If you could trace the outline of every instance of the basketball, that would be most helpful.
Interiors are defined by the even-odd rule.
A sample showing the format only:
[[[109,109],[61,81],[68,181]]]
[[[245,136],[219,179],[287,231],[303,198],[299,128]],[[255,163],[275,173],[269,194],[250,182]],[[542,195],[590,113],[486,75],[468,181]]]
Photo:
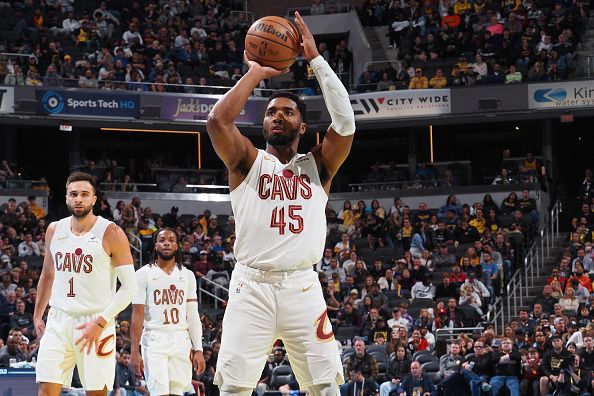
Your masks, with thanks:
[[[248,59],[256,62],[263,66],[266,66],[281,70],[288,68],[293,64],[299,52],[300,44],[300,38],[298,30],[291,22],[284,18],[275,16],[268,16],[255,21],[248,30],[245,41],[245,48]]]

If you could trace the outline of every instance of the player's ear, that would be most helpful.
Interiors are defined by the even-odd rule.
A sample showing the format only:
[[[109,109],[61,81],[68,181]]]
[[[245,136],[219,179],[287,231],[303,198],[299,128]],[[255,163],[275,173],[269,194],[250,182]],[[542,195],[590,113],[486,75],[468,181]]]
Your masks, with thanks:
[[[308,124],[304,122],[302,122],[300,126],[299,132],[300,136],[304,136],[307,130],[308,126]]]

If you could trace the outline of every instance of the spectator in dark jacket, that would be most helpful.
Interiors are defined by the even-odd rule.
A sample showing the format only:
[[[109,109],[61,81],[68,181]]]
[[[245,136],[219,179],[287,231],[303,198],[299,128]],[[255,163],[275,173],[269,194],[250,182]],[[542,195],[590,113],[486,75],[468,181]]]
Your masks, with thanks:
[[[559,376],[563,370],[568,369],[573,362],[573,359],[571,355],[563,345],[563,340],[558,335],[554,335],[551,340],[552,349],[548,350],[544,355],[541,364],[541,370],[542,376],[540,380],[540,388],[541,394],[545,395],[551,393],[559,387]]]
[[[436,396],[436,392],[435,387],[431,379],[423,374],[421,370],[421,364],[415,361],[411,363],[411,373],[404,378],[399,387],[397,392],[398,396],[411,396],[415,395],[430,396]]]
[[[385,374],[386,381],[381,384],[380,389],[380,396],[387,396],[392,392],[397,390],[401,381],[403,380],[404,376],[410,372],[411,362],[412,362],[410,358],[407,354],[406,348],[401,345],[397,347],[396,354],[390,361]]]
[[[485,344],[485,340],[481,338],[476,341],[474,345],[474,356],[470,356],[462,366],[462,374],[468,382],[470,387],[472,396],[481,396],[481,390],[486,391],[490,389],[488,382],[491,377],[494,373],[494,367],[492,360],[491,353],[487,351],[487,347]]]
[[[521,356],[519,352],[513,352],[513,341],[509,338],[503,338],[501,341],[500,351],[492,352],[491,357],[492,357],[491,361],[495,366],[495,375],[490,379],[491,393],[493,395],[498,395],[501,388],[506,385],[512,395],[519,395],[520,385],[519,380],[521,373]],[[494,340],[496,343],[498,340]]]

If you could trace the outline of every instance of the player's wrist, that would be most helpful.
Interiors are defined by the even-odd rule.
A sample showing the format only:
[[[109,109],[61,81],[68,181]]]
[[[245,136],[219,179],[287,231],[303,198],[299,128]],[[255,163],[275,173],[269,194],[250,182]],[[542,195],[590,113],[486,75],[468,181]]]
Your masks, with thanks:
[[[107,320],[100,315],[99,314],[93,321],[94,324],[103,329],[105,328],[107,324]]]

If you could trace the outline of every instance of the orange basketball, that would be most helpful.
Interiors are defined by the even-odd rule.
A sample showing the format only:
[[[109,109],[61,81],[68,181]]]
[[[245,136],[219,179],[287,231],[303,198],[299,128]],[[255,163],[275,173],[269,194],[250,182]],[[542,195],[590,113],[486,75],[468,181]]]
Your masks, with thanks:
[[[245,48],[248,59],[256,62],[263,66],[268,66],[280,70],[290,67],[294,62],[299,52],[300,46],[300,38],[299,33],[295,26],[289,21],[281,17],[273,16],[268,16],[255,21],[248,30],[245,41]]]

